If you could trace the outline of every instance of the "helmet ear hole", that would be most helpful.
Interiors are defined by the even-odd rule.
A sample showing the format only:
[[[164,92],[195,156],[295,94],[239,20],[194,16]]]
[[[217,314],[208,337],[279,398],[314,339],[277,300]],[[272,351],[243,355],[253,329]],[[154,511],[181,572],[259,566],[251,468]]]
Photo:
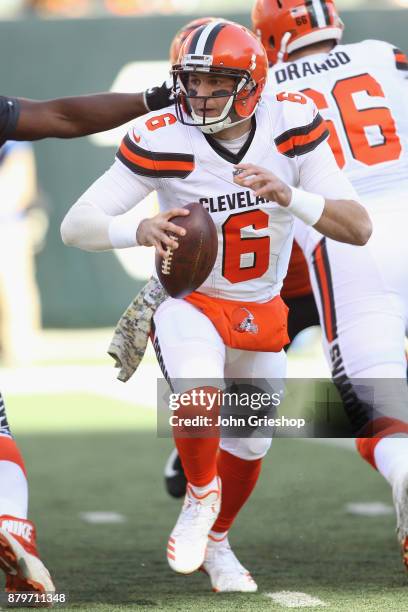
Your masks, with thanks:
[[[274,36],[270,36],[268,42],[271,48],[275,48],[275,41]]]

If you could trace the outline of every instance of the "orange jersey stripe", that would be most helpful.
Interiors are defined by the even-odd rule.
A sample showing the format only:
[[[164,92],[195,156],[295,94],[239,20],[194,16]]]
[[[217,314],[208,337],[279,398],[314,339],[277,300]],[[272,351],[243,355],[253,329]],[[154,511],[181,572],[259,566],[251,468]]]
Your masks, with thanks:
[[[324,133],[327,129],[327,125],[323,122],[306,135],[294,136],[287,141],[283,143],[278,145],[278,148],[281,153],[284,154],[291,150],[295,147],[300,147],[311,144],[319,139]]]
[[[128,148],[124,142],[121,143],[120,150],[124,157],[130,162],[143,168],[155,171],[169,170],[186,171],[192,171],[194,168],[194,162],[181,162],[176,160],[162,161],[145,158],[134,153]]]
[[[324,265],[322,249],[322,244],[320,243],[316,249],[314,259],[316,272],[318,276],[318,279],[321,292],[321,298],[324,316],[325,330],[328,342],[332,342],[335,337],[335,331],[333,327],[333,319],[334,321],[331,305],[329,280],[328,279],[327,272]]]
[[[395,54],[395,58],[397,62],[406,63],[408,62],[408,60],[407,56],[403,53],[402,52],[400,53]]]

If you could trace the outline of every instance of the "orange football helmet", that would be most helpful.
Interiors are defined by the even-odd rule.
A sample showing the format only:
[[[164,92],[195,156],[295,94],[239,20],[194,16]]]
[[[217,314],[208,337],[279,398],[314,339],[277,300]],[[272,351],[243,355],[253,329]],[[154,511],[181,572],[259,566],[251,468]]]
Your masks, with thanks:
[[[182,45],[177,63],[172,68],[177,116],[182,123],[199,127],[205,133],[214,133],[250,118],[255,112],[267,80],[268,62],[265,49],[256,36],[245,27],[235,23],[223,20],[215,20],[192,31]],[[235,83],[233,91],[213,96],[201,96],[204,100],[204,115],[197,115],[188,101],[192,98],[199,98],[194,91],[189,93],[188,84],[190,73],[209,73],[234,79]],[[208,99],[226,97],[226,103],[220,116],[210,118],[206,116],[205,107]]]
[[[177,62],[181,46],[191,32],[197,28],[201,26],[217,20],[220,21],[220,19],[215,17],[203,17],[191,21],[182,27],[176,34],[172,41],[170,48],[170,61],[171,65],[176,64]]]
[[[321,41],[333,39],[339,41],[342,36],[344,25],[338,14],[333,0],[256,0],[252,13],[252,20],[253,28],[265,47],[270,63],[274,64],[280,61],[286,61],[288,54],[298,49]]]

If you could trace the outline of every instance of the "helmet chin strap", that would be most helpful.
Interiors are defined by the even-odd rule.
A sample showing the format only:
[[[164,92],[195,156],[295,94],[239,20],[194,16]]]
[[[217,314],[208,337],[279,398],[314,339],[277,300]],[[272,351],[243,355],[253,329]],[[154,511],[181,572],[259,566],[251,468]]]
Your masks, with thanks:
[[[283,36],[281,42],[280,49],[277,55],[277,63],[281,63],[284,61],[284,57],[286,53],[287,47],[290,39],[292,35],[290,32],[286,32]]]
[[[232,120],[230,116],[230,112],[234,101],[234,96],[230,96],[224,107],[222,114],[218,116],[210,118],[210,123],[208,124],[203,123],[205,117],[199,115],[195,113],[192,106],[190,110],[192,119],[197,126],[203,133],[210,134],[216,133],[224,129],[232,124]]]
[[[242,123],[246,121],[251,118],[254,113],[256,109],[254,109],[253,113],[249,116],[237,121],[232,122],[231,117],[228,117],[223,121],[214,125],[208,126],[197,126],[203,133],[210,134],[214,134],[219,132],[230,127],[233,127]]]
[[[232,126],[232,122],[230,117],[227,117],[225,120],[217,122],[216,124],[212,125],[199,125],[197,126],[203,133],[208,134],[215,134],[225,129]]]

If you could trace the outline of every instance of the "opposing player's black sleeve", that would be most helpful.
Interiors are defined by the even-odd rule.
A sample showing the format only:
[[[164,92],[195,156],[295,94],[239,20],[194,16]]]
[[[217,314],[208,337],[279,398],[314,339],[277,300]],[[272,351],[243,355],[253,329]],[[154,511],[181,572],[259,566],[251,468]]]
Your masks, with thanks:
[[[2,146],[7,139],[12,138],[19,117],[20,107],[19,103],[17,99],[0,96],[0,146]]]

